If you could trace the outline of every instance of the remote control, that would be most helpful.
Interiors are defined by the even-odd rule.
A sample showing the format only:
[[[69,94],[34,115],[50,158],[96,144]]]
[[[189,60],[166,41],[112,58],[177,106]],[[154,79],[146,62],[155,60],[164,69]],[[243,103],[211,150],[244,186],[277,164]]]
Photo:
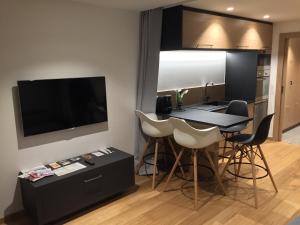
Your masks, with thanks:
[[[96,163],[91,160],[85,160],[86,163],[90,165],[96,165],[94,164]]]

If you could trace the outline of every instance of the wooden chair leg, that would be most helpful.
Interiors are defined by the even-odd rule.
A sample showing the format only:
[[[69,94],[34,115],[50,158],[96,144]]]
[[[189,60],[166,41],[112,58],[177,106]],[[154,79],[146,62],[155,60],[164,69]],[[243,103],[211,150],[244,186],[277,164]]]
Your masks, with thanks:
[[[234,156],[235,158],[236,154],[236,151],[237,153],[236,149],[233,149],[233,151],[226,164],[223,170],[223,171],[220,176],[221,180],[223,180],[225,173],[227,170]]]
[[[237,175],[239,176],[240,175],[240,171],[243,159],[243,152],[244,146],[242,146],[240,150],[240,155],[241,153],[239,160],[238,168],[237,171]],[[237,180],[238,178],[237,176]]]
[[[196,210],[198,207],[198,169],[197,164],[198,166],[197,162],[198,164],[197,156],[197,152],[195,149],[193,152],[193,163],[194,179],[194,190],[195,194],[194,199],[195,204],[194,206]]]
[[[234,162],[233,167],[234,165],[234,174],[237,174],[238,168],[237,167],[236,154],[234,158],[233,157]],[[232,142],[233,148],[234,150],[235,147],[234,142],[233,144]],[[235,181],[237,181],[237,177],[236,176],[234,177]]]
[[[168,139],[167,137],[170,146],[175,157],[176,160],[178,156],[178,154],[176,152],[176,151],[172,142],[169,136]],[[181,163],[180,160],[178,164],[180,167],[180,169],[183,176],[183,178],[185,178],[185,174]]]
[[[145,143],[144,146],[143,152],[141,156],[141,158],[137,166],[136,171],[136,175],[138,175],[140,169],[143,163],[143,159],[146,154],[147,151],[150,144],[150,142],[151,138],[149,137]]]
[[[272,183],[276,192],[278,192],[278,190],[274,180],[270,169],[267,162],[262,150],[260,146],[261,145],[256,146],[258,147],[260,154],[267,170]]]
[[[158,144],[159,146],[158,140],[156,140],[154,154],[154,161],[153,166],[154,166],[153,170],[152,183],[152,189],[155,189],[156,181],[157,166],[158,150]]]
[[[224,162],[225,158],[224,157],[226,152],[227,144],[228,133],[225,133],[225,140],[223,148],[223,155],[222,162]]]
[[[259,207],[258,206],[257,192],[256,181],[256,175],[255,160],[255,154],[252,146],[250,147],[251,149],[251,153],[250,157],[251,157],[250,159],[252,167],[253,184],[254,195],[255,201],[255,208]]]
[[[168,177],[165,185],[163,191],[166,191],[169,183],[174,173],[177,166],[178,165],[183,153],[184,150],[183,147],[179,154],[174,164],[170,173]]]
[[[210,155],[206,149],[204,151],[206,155],[206,156],[208,159],[212,169],[213,169],[213,170],[215,174],[215,176],[219,185],[221,188],[225,196],[226,194],[226,192],[222,182],[220,176],[218,169],[216,168],[214,163]]]

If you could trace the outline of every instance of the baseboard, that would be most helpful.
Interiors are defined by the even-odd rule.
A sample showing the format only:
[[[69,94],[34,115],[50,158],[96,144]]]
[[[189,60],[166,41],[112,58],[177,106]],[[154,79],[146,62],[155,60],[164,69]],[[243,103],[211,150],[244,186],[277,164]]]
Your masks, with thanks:
[[[274,137],[269,137],[268,136],[267,141],[274,142]]]
[[[300,123],[298,123],[294,125],[283,130],[282,133],[284,133],[297,127],[300,125]]]
[[[15,220],[19,218],[19,217],[23,217],[25,215],[25,211],[23,210],[19,211],[18,212],[7,215],[3,218],[0,218],[0,224],[1,224]]]

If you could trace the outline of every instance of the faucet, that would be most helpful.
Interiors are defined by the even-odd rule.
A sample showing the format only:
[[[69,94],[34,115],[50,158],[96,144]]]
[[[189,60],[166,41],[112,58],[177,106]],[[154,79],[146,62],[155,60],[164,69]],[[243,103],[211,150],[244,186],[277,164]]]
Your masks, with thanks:
[[[207,94],[207,88],[210,83],[212,87],[214,84],[213,82],[208,82],[205,84],[204,95],[204,101],[207,102],[208,102],[209,98],[210,98]]]

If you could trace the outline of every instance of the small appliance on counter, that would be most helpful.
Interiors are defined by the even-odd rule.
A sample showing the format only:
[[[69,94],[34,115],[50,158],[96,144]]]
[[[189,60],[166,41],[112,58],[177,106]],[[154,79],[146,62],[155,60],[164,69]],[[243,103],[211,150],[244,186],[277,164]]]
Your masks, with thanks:
[[[162,96],[157,96],[156,107],[156,114],[168,114],[172,112],[172,104],[171,95],[166,95]]]

